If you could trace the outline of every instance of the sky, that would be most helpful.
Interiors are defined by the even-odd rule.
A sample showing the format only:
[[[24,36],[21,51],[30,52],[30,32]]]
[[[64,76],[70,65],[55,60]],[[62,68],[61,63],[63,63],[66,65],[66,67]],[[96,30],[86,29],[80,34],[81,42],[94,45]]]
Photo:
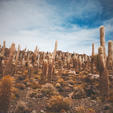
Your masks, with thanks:
[[[99,43],[99,35],[100,37],[99,30],[100,26],[103,25],[105,26],[105,31],[106,47],[107,45],[108,40],[113,40],[113,0],[0,0],[0,43],[1,45],[5,39],[7,47],[9,47],[13,41],[16,45],[16,47],[17,47],[19,43],[22,49],[26,48],[30,50],[34,50],[37,45],[40,51],[51,51],[51,53],[54,49],[55,40],[58,40],[58,50],[66,51],[84,54],[85,53],[90,55],[91,53],[91,47],[92,43],[95,43],[95,49],[96,53],[98,51]]]

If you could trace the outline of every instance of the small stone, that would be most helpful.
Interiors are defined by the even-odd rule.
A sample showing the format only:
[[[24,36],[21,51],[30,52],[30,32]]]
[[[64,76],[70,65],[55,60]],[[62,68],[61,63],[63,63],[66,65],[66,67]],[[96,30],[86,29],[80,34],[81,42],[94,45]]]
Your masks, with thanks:
[[[61,87],[60,83],[56,83],[56,87],[58,88]]]
[[[44,110],[39,111],[42,113],[45,113]]]
[[[37,113],[36,110],[33,110],[32,113]]]

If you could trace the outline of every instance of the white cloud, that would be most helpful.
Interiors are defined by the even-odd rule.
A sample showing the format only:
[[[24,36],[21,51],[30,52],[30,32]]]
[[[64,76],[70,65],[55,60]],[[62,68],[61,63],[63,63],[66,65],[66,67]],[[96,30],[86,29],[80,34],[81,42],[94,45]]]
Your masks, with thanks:
[[[27,47],[29,49],[34,49],[36,45],[38,45],[40,50],[47,51],[53,51],[54,47],[55,40],[58,40],[58,49],[65,51],[84,53],[90,54],[91,52],[91,46],[93,42],[94,42],[96,46],[96,50],[97,50],[99,42],[99,28],[90,29],[86,28],[82,28],[76,25],[74,25],[70,28],[66,28],[62,26],[61,26],[69,16],[77,16],[81,18],[83,17],[85,12],[89,12],[85,15],[86,19],[87,17],[91,12],[91,11],[95,13],[93,14],[100,13],[101,13],[101,5],[97,2],[90,2],[90,0],[87,0],[87,4],[77,4],[73,3],[71,4],[63,10],[63,5],[61,9],[56,6],[47,3],[46,0],[27,0],[29,1],[23,0],[13,0],[9,1],[5,1],[1,2],[0,7],[0,36],[0,41],[6,40],[7,45],[10,46],[11,43],[14,42],[17,44],[21,44],[22,49],[23,48]],[[111,28],[110,24],[107,28],[109,29]],[[97,5],[99,8],[99,12],[96,7]],[[110,30],[106,31],[109,32],[109,31]]]

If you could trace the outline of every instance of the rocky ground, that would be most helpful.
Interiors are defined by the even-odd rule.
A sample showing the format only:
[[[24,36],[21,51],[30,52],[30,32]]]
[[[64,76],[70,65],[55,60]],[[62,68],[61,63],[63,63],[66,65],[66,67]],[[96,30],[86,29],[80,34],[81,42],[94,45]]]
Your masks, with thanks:
[[[53,79],[51,83],[46,83],[48,82],[41,84],[40,81],[40,74],[34,74],[30,77],[29,77],[25,74],[21,75],[21,72],[18,72],[18,73],[14,75],[15,81],[15,89],[10,108],[9,113],[113,113],[113,109],[112,96],[110,99],[102,101],[101,99],[101,95],[99,92],[99,75],[97,74],[92,74],[84,72],[80,72],[79,74],[75,74],[74,71],[70,70],[62,70],[59,76],[59,70],[56,70],[54,77],[54,81]],[[111,81],[113,80],[112,75],[109,77]],[[112,83],[111,86],[112,88]]]

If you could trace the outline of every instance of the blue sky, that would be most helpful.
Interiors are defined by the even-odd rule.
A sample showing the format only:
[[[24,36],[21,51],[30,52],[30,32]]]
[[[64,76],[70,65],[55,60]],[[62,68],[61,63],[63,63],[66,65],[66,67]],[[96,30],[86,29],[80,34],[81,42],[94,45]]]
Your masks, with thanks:
[[[15,41],[16,45],[20,44],[22,49],[26,47],[31,50],[34,50],[36,45],[37,45],[40,50],[43,51],[52,51],[54,50],[54,46],[55,40],[58,40],[58,49],[63,51],[67,51],[80,53],[84,53],[91,54],[91,47],[92,43],[95,43],[96,53],[99,46],[99,28],[101,25],[105,25],[106,43],[107,45],[108,40],[113,40],[113,0],[0,0],[0,43],[2,43],[4,39],[9,47],[11,43]]]

